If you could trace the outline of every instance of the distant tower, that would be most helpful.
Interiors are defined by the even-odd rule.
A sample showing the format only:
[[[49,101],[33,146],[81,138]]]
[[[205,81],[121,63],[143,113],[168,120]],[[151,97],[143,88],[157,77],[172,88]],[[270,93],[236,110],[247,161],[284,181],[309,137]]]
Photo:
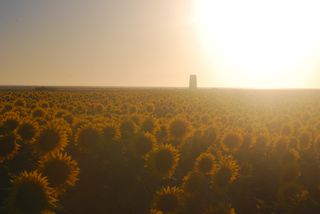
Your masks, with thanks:
[[[189,88],[192,89],[196,89],[197,87],[197,76],[195,75],[190,75],[189,84]]]

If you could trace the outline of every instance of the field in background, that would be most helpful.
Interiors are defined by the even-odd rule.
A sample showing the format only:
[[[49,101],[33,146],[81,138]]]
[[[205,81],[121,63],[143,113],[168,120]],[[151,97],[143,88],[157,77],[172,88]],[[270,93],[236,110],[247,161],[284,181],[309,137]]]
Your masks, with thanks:
[[[8,87],[0,90],[0,199],[1,213],[176,213],[320,213],[320,90],[227,90],[209,89],[189,90],[185,89],[117,88],[72,88],[50,88],[42,87],[14,90]]]

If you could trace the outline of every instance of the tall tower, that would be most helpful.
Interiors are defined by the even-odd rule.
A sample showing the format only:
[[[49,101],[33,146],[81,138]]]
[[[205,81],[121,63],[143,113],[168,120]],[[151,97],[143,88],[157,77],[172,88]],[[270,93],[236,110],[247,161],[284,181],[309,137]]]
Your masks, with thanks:
[[[196,89],[197,87],[197,76],[195,75],[190,75],[189,84],[189,88],[192,89]]]

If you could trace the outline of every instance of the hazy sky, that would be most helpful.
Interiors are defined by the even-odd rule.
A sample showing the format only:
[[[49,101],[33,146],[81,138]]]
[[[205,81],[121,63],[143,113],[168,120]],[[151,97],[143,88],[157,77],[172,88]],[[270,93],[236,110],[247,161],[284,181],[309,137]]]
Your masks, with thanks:
[[[320,76],[318,71],[320,56],[315,42],[320,34],[319,26],[320,20],[319,11],[319,5],[310,4],[302,8],[300,4],[310,0],[300,1],[296,5],[284,0],[263,2],[274,2],[267,5],[253,5],[257,1],[247,0],[242,1],[175,0],[0,0],[0,85],[88,85],[111,86],[187,86],[189,74],[197,73],[200,86],[263,87],[270,85],[276,87],[320,87]],[[286,2],[279,6],[278,1]],[[281,69],[287,71],[280,73]]]
[[[149,86],[183,86],[187,84],[189,74],[198,70],[194,33],[191,26],[187,24],[188,8],[188,1],[156,0],[35,0],[0,0],[0,69],[1,73],[0,84],[29,84],[52,85],[110,85]]]

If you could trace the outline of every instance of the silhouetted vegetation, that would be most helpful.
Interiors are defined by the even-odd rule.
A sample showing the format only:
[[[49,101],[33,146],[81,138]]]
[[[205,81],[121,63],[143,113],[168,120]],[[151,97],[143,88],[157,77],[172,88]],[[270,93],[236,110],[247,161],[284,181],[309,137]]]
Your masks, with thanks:
[[[52,92],[42,89],[38,91],[0,91],[0,195],[1,213],[196,213],[229,213],[320,213],[320,96],[317,91],[260,91],[238,90],[193,90],[173,89],[163,90],[139,89],[68,91],[59,90]]]

